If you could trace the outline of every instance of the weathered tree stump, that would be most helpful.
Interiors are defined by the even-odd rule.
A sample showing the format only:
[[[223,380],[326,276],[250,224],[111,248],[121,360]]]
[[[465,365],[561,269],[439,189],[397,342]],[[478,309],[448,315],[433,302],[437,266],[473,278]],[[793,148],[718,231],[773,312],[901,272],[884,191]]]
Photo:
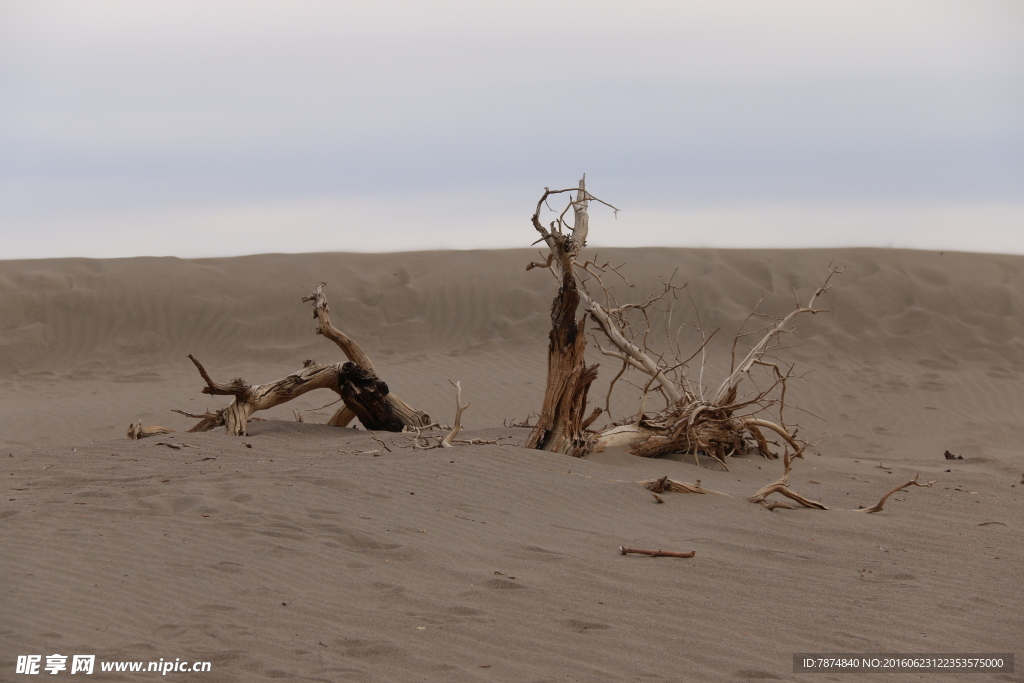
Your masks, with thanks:
[[[546,191],[533,215],[533,223],[550,249],[548,264],[560,277],[560,286],[551,308],[552,329],[549,334],[548,367],[544,401],[537,424],[526,443],[526,447],[578,456],[585,455],[588,449],[583,431],[600,413],[600,409],[585,421],[584,416],[590,386],[597,377],[597,365],[587,367],[584,356],[586,345],[585,318],[577,319],[576,312],[580,302],[580,295],[573,269],[574,258],[585,245],[588,228],[587,206],[589,202],[584,179],[580,180],[576,200],[572,202],[575,219],[570,235],[563,232],[560,223],[549,232],[539,221],[540,210],[551,191]]]

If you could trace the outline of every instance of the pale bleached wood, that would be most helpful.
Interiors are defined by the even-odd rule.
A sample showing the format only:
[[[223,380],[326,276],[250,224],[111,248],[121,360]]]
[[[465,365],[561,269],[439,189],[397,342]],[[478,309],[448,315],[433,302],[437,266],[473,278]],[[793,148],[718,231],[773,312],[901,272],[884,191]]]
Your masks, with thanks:
[[[126,435],[129,440],[137,440],[157,435],[161,435],[170,433],[174,433],[175,430],[156,425],[150,426],[143,426],[141,422],[131,423],[128,429]]]
[[[447,448],[453,447],[452,442],[458,435],[462,428],[461,419],[464,410],[468,408],[470,404],[462,404],[462,393],[461,382],[454,382],[449,379],[449,381],[456,389],[456,411],[453,426],[447,435],[441,440],[441,446]]]

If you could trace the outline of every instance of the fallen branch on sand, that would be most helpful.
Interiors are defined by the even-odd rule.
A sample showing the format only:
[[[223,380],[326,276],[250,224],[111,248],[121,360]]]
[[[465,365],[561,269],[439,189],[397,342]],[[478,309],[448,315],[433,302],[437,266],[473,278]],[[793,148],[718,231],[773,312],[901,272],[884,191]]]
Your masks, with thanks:
[[[223,384],[215,381],[195,356],[189,355],[206,385],[202,390],[205,394],[235,397],[231,404],[219,410],[198,415],[179,410],[173,411],[202,420],[187,431],[202,432],[223,426],[229,435],[247,435],[246,426],[254,412],[268,409],[317,389],[330,389],[339,395],[344,404],[327,423],[332,426],[345,427],[356,417],[368,430],[402,431],[404,427],[422,427],[430,423],[429,416],[413,408],[390,392],[387,384],[378,376],[370,359],[358,344],[331,324],[326,296],[323,291],[327,283],[321,283],[312,294],[301,300],[313,303],[313,317],[318,321],[316,333],[334,342],[349,360],[344,363],[322,364],[307,359],[302,370],[270,383],[253,385],[240,377]],[[152,431],[162,427],[143,428],[132,424],[128,434],[131,440],[169,431]],[[302,414],[294,409],[293,414],[296,422],[305,422]]]
[[[391,400],[388,386],[372,371],[354,362],[323,364],[310,360],[305,361],[302,370],[270,383],[251,386],[245,379],[237,378],[225,383],[215,381],[195,356],[188,355],[207,385],[202,390],[205,394],[234,396],[234,402],[216,413],[204,415],[202,421],[188,431],[205,431],[223,425],[230,435],[247,435],[246,425],[252,413],[273,407],[316,389],[329,389],[339,394],[345,402],[345,409],[351,414],[346,423],[356,416],[368,430],[401,431],[408,416],[394,408],[397,404]]]
[[[639,554],[654,557],[667,557],[690,558],[695,557],[695,551],[685,552],[681,552],[658,550],[650,550],[629,548],[620,545],[620,554],[624,555],[631,554]]]
[[[816,501],[812,501],[788,488],[788,479],[791,472],[791,457],[787,451],[784,458],[785,472],[782,478],[763,487],[745,500],[759,504],[771,511],[778,509],[797,509],[788,503],[777,501],[770,501],[766,498],[774,493],[779,493],[807,508],[821,510],[830,509]],[[704,494],[708,493],[732,497],[727,494],[703,488],[699,480],[693,484],[672,480],[667,476],[654,480],[637,481],[653,494],[658,502],[665,502],[657,494],[667,491],[671,492]],[[899,491],[913,486],[930,488],[937,480],[920,483],[917,475],[914,479],[893,488],[886,493],[875,506],[856,510],[856,512],[873,513],[882,511],[885,503],[890,496]]]
[[[914,479],[893,488],[884,495],[876,505],[858,510],[858,512],[869,513],[874,513],[882,511],[885,503],[890,496],[899,491],[911,486],[924,487],[930,488],[937,480],[932,480],[925,483],[919,483],[918,480],[919,475],[915,475]]]
[[[786,448],[784,455],[784,475],[777,481],[763,487],[746,499],[750,502],[760,504],[770,510],[779,508],[786,509],[794,509],[786,503],[765,501],[767,497],[775,492],[787,497],[805,507],[822,510],[829,509],[820,503],[811,500],[792,490],[788,486],[788,482],[791,472],[791,464],[793,457],[799,456],[799,452],[791,456]]]

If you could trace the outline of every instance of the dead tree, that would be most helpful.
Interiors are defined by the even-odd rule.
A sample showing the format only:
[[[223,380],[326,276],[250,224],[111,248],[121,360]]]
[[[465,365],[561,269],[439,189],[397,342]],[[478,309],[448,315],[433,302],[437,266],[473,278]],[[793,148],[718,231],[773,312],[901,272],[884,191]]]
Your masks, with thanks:
[[[585,318],[577,319],[576,314],[581,299],[574,270],[575,259],[585,245],[588,231],[588,205],[591,197],[585,190],[585,177],[580,181],[575,200],[570,201],[575,220],[570,230],[563,219],[569,208],[551,226],[550,232],[539,220],[541,210],[549,196],[574,190],[545,190],[532,217],[533,224],[550,250],[546,264],[530,264],[529,269],[538,265],[551,268],[561,283],[551,309],[552,328],[549,334],[548,367],[544,401],[538,422],[526,443],[526,447],[578,456],[584,455],[589,448],[583,432],[600,413],[600,408],[584,420],[589,388],[597,376],[597,365],[586,366],[584,355],[586,345]]]
[[[583,179],[576,188],[543,192],[531,221],[550,251],[544,261],[529,263],[527,270],[539,267],[551,270],[560,285],[552,306],[548,356],[548,372],[543,408],[526,447],[563,453],[579,457],[610,446],[624,446],[635,455],[650,457],[679,453],[710,456],[727,470],[726,457],[755,452],[767,458],[780,457],[769,449],[769,436],[783,451],[784,476],[746,498],[771,510],[793,507],[785,502],[767,500],[773,494],[783,495],[805,508],[828,510],[821,504],[788,488],[794,458],[802,458],[810,443],[797,437],[797,428],[784,420],[787,382],[795,376],[793,368],[773,356],[794,318],[802,314],[826,312],[815,304],[829,290],[831,278],[842,270],[831,266],[824,282],[802,306],[794,291],[795,308],[785,316],[772,320],[757,332],[743,333],[748,322],[761,314],[752,313],[738,330],[733,341],[730,372],[713,393],[705,393],[702,360],[696,384],[690,380],[689,363],[704,350],[711,337],[701,332],[705,342],[685,359],[679,345],[670,338],[671,361],[648,345],[652,309],[680,289],[669,280],[661,292],[642,303],[619,305],[604,278],[622,275],[608,264],[577,260],[589,234],[588,204],[594,200],[615,208],[587,192]],[[585,365],[585,324],[588,317],[596,324],[595,339],[601,354],[621,361],[622,367],[609,386],[606,409],[610,408],[610,396],[616,382],[627,371],[637,371],[646,377],[637,415],[608,425],[598,433],[588,428],[603,411],[598,407],[585,419],[588,391],[597,375],[597,365]],[[643,483],[661,503],[660,492],[718,493],[694,485],[663,479]],[[552,194],[577,193],[548,228],[541,223],[540,212]],[[878,504],[862,512],[879,512],[890,495],[909,486],[929,486],[935,482],[919,483],[916,478],[887,492]],[[645,411],[649,394],[659,394],[665,401],[664,407],[649,414]],[[756,340],[738,363],[735,358],[740,341],[753,335]],[[572,208],[574,220],[570,226],[565,219]],[[761,371],[760,383],[754,378],[754,371]],[[604,349],[598,335],[611,347]]]
[[[528,264],[528,268],[549,267],[561,284],[553,305],[547,386],[539,422],[527,446],[579,456],[611,446],[625,446],[633,454],[650,457],[673,453],[702,454],[715,458],[725,468],[727,456],[751,452],[773,458],[765,432],[782,439],[798,458],[808,445],[781,419],[787,381],[793,377],[793,369],[772,359],[771,353],[795,316],[823,312],[814,303],[829,290],[829,279],[840,270],[831,268],[824,284],[815,291],[806,306],[798,303],[791,313],[768,324],[739,364],[734,363],[738,341],[747,336],[738,331],[733,348],[734,361],[729,375],[714,393],[706,396],[700,379],[695,386],[689,379],[688,364],[703,348],[684,360],[678,349],[673,360],[652,351],[647,342],[651,323],[648,311],[681,288],[667,282],[662,293],[642,303],[619,305],[604,278],[621,276],[616,268],[578,259],[589,232],[587,206],[590,201],[603,202],[587,192],[582,180],[576,190],[545,190],[532,217],[533,224],[550,251],[545,261]],[[601,412],[598,407],[585,421],[587,390],[596,377],[596,366],[585,366],[583,331],[587,316],[596,324],[596,331],[610,348],[597,344],[601,353],[623,363],[608,392],[626,371],[636,371],[647,377],[637,416],[612,423],[599,433],[586,429]],[[540,221],[541,209],[552,195],[575,191],[577,194],[548,229]],[[658,394],[666,401],[663,408],[650,414],[645,411],[648,394]],[[768,382],[757,385],[750,376],[754,369],[768,372]],[[741,384],[747,378],[754,388],[741,394]],[[571,226],[565,221],[571,207],[575,220]],[[581,319],[574,318],[578,307],[584,312]]]
[[[330,389],[339,395],[344,404],[327,424],[344,427],[355,417],[368,429],[400,432],[406,427],[424,427],[430,424],[429,416],[411,407],[400,398],[390,393],[388,386],[377,374],[368,356],[354,341],[331,324],[326,296],[322,292],[327,283],[321,283],[314,292],[302,300],[313,302],[315,319],[319,322],[316,332],[335,342],[349,359],[346,363],[322,364],[307,359],[302,370],[270,383],[253,385],[240,378],[225,383],[215,382],[195,356],[189,355],[206,384],[202,390],[205,394],[234,396],[233,402],[221,410],[200,414],[179,413],[202,419],[189,432],[208,431],[222,425],[230,435],[246,435],[247,423],[255,412],[268,409],[316,389]]]

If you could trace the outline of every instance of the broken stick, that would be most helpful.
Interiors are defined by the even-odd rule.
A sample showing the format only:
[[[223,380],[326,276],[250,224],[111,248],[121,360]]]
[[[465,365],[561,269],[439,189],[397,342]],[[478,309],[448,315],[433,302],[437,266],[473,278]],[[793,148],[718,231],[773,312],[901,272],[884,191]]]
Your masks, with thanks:
[[[685,552],[681,552],[658,550],[650,550],[631,548],[620,546],[620,552],[622,555],[633,554],[639,554],[654,557],[668,557],[691,558],[695,556],[695,551]]]

